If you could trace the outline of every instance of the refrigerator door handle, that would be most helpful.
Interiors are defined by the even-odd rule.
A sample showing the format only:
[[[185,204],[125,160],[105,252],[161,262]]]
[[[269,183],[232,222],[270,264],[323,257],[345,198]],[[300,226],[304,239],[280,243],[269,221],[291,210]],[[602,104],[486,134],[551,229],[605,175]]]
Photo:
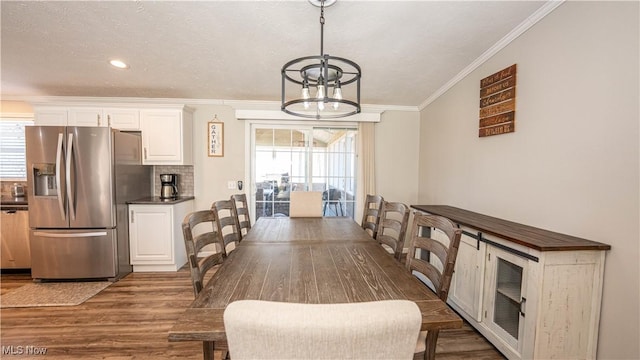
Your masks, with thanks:
[[[61,171],[61,167],[63,144],[63,133],[58,133],[58,139],[56,155],[56,173],[55,177],[57,193],[57,197],[60,213],[63,221],[66,221],[66,212],[64,206],[64,201],[61,186],[60,175]]]
[[[40,231],[36,231],[32,233],[35,236],[53,238],[68,238],[91,237],[101,237],[107,235],[106,231],[83,232],[77,233],[56,233]]]
[[[71,175],[71,164],[73,149],[73,133],[68,133],[68,145],[66,157],[66,178],[67,196],[69,205],[68,206],[71,220],[75,220],[76,216],[75,215],[75,211],[72,188]]]

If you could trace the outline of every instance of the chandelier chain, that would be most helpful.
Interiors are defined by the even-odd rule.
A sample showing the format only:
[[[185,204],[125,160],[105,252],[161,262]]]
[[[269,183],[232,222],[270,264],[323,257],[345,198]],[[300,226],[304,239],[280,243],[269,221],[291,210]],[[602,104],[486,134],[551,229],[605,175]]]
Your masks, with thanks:
[[[320,45],[320,55],[322,55],[324,54],[323,47],[323,30],[325,21],[324,14],[324,6],[325,0],[321,0],[321,4],[320,21],[321,28]]]

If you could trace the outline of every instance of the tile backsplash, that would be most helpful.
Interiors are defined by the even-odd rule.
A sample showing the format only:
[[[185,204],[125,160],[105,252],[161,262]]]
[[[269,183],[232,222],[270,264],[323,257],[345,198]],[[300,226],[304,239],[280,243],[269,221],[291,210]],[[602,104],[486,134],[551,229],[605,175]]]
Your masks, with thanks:
[[[194,196],[194,183],[193,166],[162,165],[155,165],[153,173],[153,180],[154,186],[153,188],[154,196],[160,196],[161,183],[160,178],[160,174],[178,174],[178,180],[177,184],[179,196]]]

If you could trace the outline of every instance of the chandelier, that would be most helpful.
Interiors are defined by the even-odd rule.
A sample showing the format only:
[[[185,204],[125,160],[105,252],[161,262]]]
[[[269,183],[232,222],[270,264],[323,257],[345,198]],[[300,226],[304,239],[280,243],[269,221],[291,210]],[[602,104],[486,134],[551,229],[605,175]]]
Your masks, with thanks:
[[[360,86],[361,70],[359,65],[352,61],[347,59],[324,54],[323,44],[324,30],[324,8],[332,5],[338,0],[308,0],[312,4],[320,7],[320,55],[297,58],[286,63],[281,70],[282,77],[281,110],[289,114],[306,118],[322,119],[339,118],[360,113]],[[316,89],[313,97],[310,89],[311,89]],[[289,89],[290,97],[286,96]]]

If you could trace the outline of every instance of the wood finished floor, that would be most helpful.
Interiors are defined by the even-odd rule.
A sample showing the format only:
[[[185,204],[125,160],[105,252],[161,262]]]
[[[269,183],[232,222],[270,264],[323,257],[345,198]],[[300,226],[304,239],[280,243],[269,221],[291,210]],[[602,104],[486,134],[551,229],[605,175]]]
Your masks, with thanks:
[[[194,299],[188,271],[184,269],[176,273],[131,273],[81,305],[69,307],[13,308],[0,310],[0,343],[4,351],[0,354],[0,358],[30,358],[26,356],[8,356],[5,352],[9,347],[28,346],[43,347],[47,349],[46,356],[30,356],[38,359],[202,359],[201,342],[167,342],[167,333],[177,318]],[[462,329],[441,331],[439,337],[436,356],[437,360],[458,359],[492,360],[505,358],[473,328],[466,324]],[[31,281],[29,274],[2,274],[0,281],[0,296]]]

